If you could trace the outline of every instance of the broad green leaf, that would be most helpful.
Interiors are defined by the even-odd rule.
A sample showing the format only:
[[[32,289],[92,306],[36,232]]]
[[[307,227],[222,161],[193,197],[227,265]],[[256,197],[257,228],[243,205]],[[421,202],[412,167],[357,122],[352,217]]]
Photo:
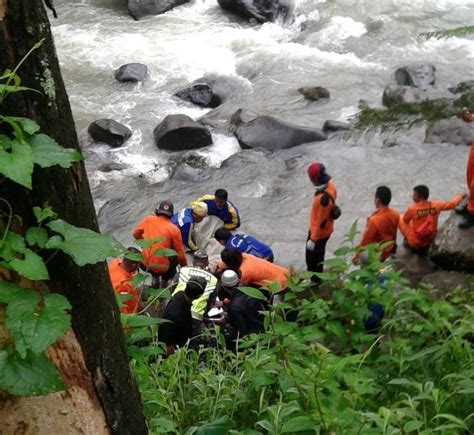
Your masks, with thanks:
[[[158,238],[140,239],[136,240],[135,242],[140,248],[150,247],[156,243],[157,243],[163,240],[163,237],[156,237]]]
[[[261,291],[257,289],[250,287],[238,287],[238,290],[250,297],[260,300],[267,300],[267,299]]]
[[[30,352],[26,356],[26,358],[22,358],[16,353],[9,355],[5,358],[5,352],[1,351],[2,353],[0,360],[3,360],[3,368],[0,372],[0,390],[3,390],[15,396],[33,396],[44,395],[63,390],[64,386],[59,378],[55,367],[48,358],[44,354],[36,355]]]
[[[25,236],[25,238],[27,242],[30,246],[34,246],[35,245],[41,248],[45,247],[49,237],[46,230],[44,228],[36,227],[33,227],[29,228]]]
[[[224,435],[228,434],[232,426],[232,421],[227,416],[223,416],[211,423],[205,424],[197,428],[194,435]]]
[[[16,258],[18,253],[24,253],[26,249],[25,241],[19,234],[9,231],[3,243],[0,247],[0,258],[1,258],[7,261],[10,261]]]
[[[108,257],[115,257],[123,253],[125,249],[121,244],[112,237],[108,235],[98,233],[88,229],[76,227],[62,220],[56,220],[46,224],[51,230],[60,234],[64,240],[60,241],[56,239],[53,247],[49,240],[46,247],[56,248],[61,250],[72,257],[75,263],[80,266],[88,264],[94,264],[104,260]]]
[[[18,292],[23,291],[24,289],[12,283],[2,280],[0,280],[0,303],[5,303],[7,304],[11,302],[11,300],[15,299],[16,296]]]
[[[28,144],[23,143],[16,139],[15,139],[8,143],[10,149],[7,152],[4,148],[3,143],[0,143],[0,173],[15,182],[27,188],[31,189],[32,185],[31,177],[33,170],[33,153],[31,148]]]
[[[32,88],[27,87],[10,85],[0,84],[0,93],[5,92],[9,93],[13,93],[23,91],[31,91],[38,92],[38,91]]]
[[[176,256],[177,254],[175,250],[166,248],[160,248],[154,251],[153,251],[152,255],[155,256],[159,257],[166,256],[164,257]]]
[[[411,420],[413,421],[408,421],[404,426],[404,431],[406,432],[410,432],[415,431],[422,427],[424,424],[424,422],[419,420]]]
[[[23,254],[24,259],[16,258],[9,262],[8,265],[12,270],[14,270],[24,277],[31,280],[44,280],[49,279],[49,275],[44,262],[42,258],[37,254],[29,249],[26,249]]]
[[[77,150],[70,148],[65,148],[61,146],[52,138],[44,134],[34,134],[28,141],[32,149],[34,162],[44,168],[56,165],[58,165],[64,168],[68,168],[75,162],[82,160],[82,155]]]
[[[434,417],[433,416],[433,420],[438,419],[444,419],[448,420],[452,423],[457,425],[461,428],[463,428],[466,430],[468,430],[468,428],[464,422],[464,421],[457,417],[453,415],[449,414],[439,414]]]
[[[313,273],[322,280],[325,281],[332,281],[336,280],[338,276],[336,273],[326,272],[323,272],[319,273]]]
[[[39,224],[40,224],[47,219],[55,219],[57,218],[57,214],[47,205],[42,208],[40,207],[33,207],[33,211],[38,223]]]
[[[15,122],[20,125],[24,132],[29,133],[27,134],[32,135],[40,130],[40,128],[38,124],[32,120],[28,118],[20,117],[8,117]],[[27,89],[29,88],[24,88]]]
[[[124,258],[127,258],[128,260],[135,261],[143,261],[143,257],[142,254],[138,253],[130,252],[127,251],[124,256]]]
[[[307,416],[298,416],[300,417],[295,417],[284,423],[282,429],[281,433],[292,433],[306,431],[310,431],[315,429],[316,425],[314,421],[311,417]]]
[[[41,298],[39,294],[29,289],[23,289],[17,293],[15,298],[10,300],[6,312],[7,316],[6,325],[10,333],[14,340],[17,351],[23,358],[26,354],[27,350],[31,350],[34,354],[39,354],[61,337],[70,326],[70,316],[65,312],[72,307],[64,296],[56,294],[49,294],[45,295],[41,305],[39,303]]]
[[[168,320],[162,318],[158,318],[150,317],[145,315],[131,314],[121,314],[122,323],[124,326],[135,327],[140,327],[156,325],[163,324],[169,322]]]

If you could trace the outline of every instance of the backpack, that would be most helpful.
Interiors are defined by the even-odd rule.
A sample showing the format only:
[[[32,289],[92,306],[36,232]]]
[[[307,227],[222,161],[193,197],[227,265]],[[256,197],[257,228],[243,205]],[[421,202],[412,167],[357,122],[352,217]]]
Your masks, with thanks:
[[[422,218],[420,223],[415,229],[415,234],[420,241],[425,242],[431,242],[435,238],[437,231],[435,218],[431,213],[431,203],[430,206],[430,213],[426,217]]]
[[[333,206],[329,214],[329,216],[332,220],[336,220],[341,216],[342,212],[341,208],[335,203],[335,199],[334,198],[329,192],[325,191],[322,193],[325,194],[329,197],[333,204]]]

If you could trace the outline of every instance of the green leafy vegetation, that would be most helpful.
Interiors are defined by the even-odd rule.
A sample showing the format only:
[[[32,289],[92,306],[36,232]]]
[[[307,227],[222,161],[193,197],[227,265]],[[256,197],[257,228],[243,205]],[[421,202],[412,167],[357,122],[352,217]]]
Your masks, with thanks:
[[[37,226],[27,227],[14,213],[12,204],[0,197],[0,267],[2,271],[0,278],[0,392],[16,395],[44,395],[64,388],[55,367],[46,355],[47,348],[56,342],[70,327],[70,304],[63,295],[46,293],[47,285],[40,282],[50,278],[46,259],[60,250],[71,256],[77,265],[93,264],[104,260],[109,256],[116,256],[124,251],[123,246],[109,236],[96,233],[90,230],[73,226],[63,220],[48,206],[34,207],[32,211],[37,221]],[[77,150],[62,147],[51,137],[41,132],[40,126],[29,118],[0,115],[0,173],[3,177],[0,182],[4,182],[6,178],[28,189],[32,189],[32,175],[36,165],[45,168],[57,165],[67,169],[83,158]],[[24,58],[13,71],[8,70],[0,76],[0,107],[9,94],[31,90],[21,86],[21,78],[16,74]],[[27,288],[28,281],[36,281],[34,288],[42,291]],[[41,44],[40,41],[27,55]]]
[[[444,29],[439,31],[435,31],[422,33],[420,36],[427,39],[432,38],[441,39],[445,38],[458,37],[468,36],[474,34],[474,25],[470,25],[466,26],[462,26],[450,29]]]
[[[308,272],[292,277],[285,300],[266,312],[264,333],[247,337],[240,341],[236,352],[226,349],[222,335],[210,329],[207,345],[189,346],[166,358],[156,342],[156,327],[131,327],[127,334],[133,370],[140,386],[146,415],[152,433],[189,434],[208,433],[231,434],[281,434],[285,433],[320,434],[393,434],[397,433],[434,434],[461,434],[474,432],[474,336],[473,294],[457,287],[440,299],[433,299],[430,288],[411,289],[397,271],[380,263],[374,250],[369,251],[371,263],[363,269],[351,267],[352,248],[345,246],[337,250],[336,257],[326,262],[330,272],[320,275],[324,282],[318,291],[309,291],[306,284]],[[367,306],[374,303],[384,304],[385,318],[372,334],[366,331],[366,322],[371,314]]]

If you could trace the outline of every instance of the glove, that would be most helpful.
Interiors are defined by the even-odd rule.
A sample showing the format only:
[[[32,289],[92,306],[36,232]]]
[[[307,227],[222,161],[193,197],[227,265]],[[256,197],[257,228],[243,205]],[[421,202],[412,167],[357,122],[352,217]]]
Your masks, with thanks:
[[[306,250],[311,251],[313,251],[315,247],[315,242],[313,240],[309,239],[306,244]]]

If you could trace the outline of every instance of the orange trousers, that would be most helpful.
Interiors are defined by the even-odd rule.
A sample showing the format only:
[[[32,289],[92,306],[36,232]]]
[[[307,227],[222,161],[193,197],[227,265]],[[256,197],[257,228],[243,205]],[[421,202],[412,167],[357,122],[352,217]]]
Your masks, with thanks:
[[[471,147],[467,165],[467,185],[469,192],[469,200],[467,206],[467,210],[470,214],[474,215],[474,140],[471,144]]]

